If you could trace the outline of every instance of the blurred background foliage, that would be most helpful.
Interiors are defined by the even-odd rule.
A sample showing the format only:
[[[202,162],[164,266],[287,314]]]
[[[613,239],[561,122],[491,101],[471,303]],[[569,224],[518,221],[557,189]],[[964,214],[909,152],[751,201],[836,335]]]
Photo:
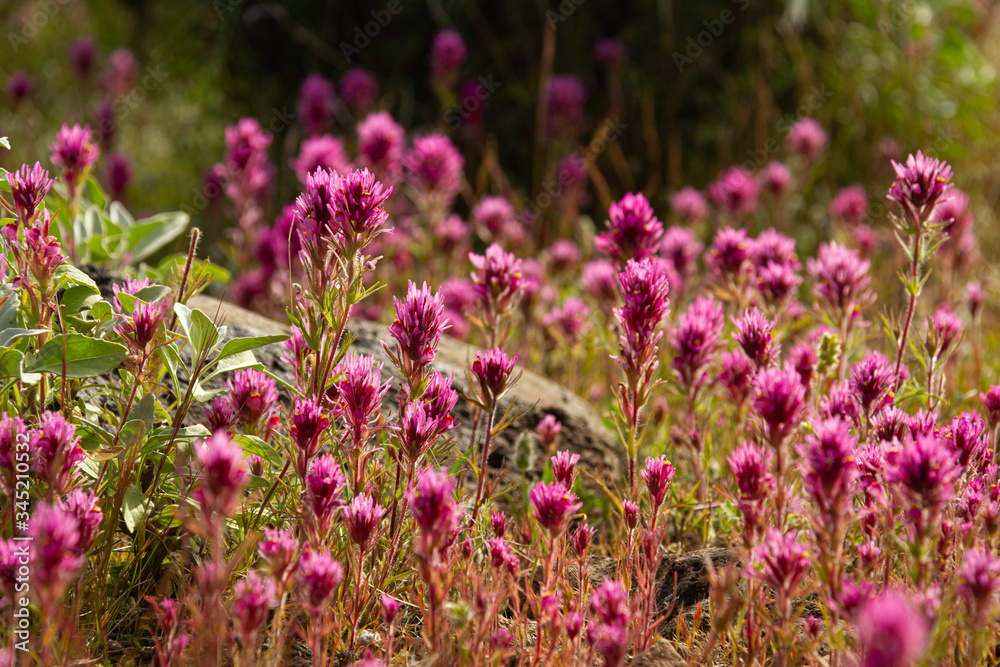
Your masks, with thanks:
[[[596,161],[609,186],[604,198],[642,188],[663,217],[668,195],[685,184],[703,188],[732,162],[755,168],[778,156],[790,119],[803,112],[818,119],[831,135],[831,146],[813,172],[817,203],[803,202],[793,232],[808,249],[827,233],[825,204],[831,189],[859,181],[879,203],[891,180],[885,138],[895,139],[900,157],[922,148],[954,164],[958,185],[970,193],[986,260],[995,257],[994,213],[1000,188],[995,169],[1000,13],[988,0],[734,0],[609,2],[605,0],[395,0],[399,12],[348,62],[343,49],[391,0],[344,2],[229,0],[7,0],[0,5],[0,84],[19,68],[36,79],[33,93],[15,106],[9,96],[0,107],[0,135],[10,135],[14,150],[0,154],[0,166],[11,168],[40,158],[47,167],[48,148],[61,122],[95,122],[100,104],[108,98],[94,77],[80,83],[68,63],[69,44],[80,35],[92,35],[98,46],[98,72],[116,47],[131,48],[141,65],[137,88],[116,100],[120,112],[113,146],[135,166],[125,203],[140,213],[184,208],[204,227],[203,174],[224,152],[224,126],[251,114],[275,134],[271,157],[282,167],[297,153],[302,133],[294,121],[298,84],[313,71],[337,82],[351,65],[362,65],[378,77],[385,107],[412,133],[440,129],[468,147],[467,127],[453,132],[444,118],[449,102],[434,90],[427,56],[434,33],[447,27],[462,33],[470,49],[461,77],[492,76],[500,85],[488,100],[481,145],[525,203],[546,176],[533,162],[536,101],[542,73],[575,73],[587,85],[588,128],[581,143],[608,117],[619,117],[627,129]],[[594,44],[602,37],[620,37],[629,53],[622,68],[610,71],[593,57]],[[281,169],[275,206],[291,201],[300,187],[289,169]],[[479,164],[466,149],[466,172],[477,193],[487,186],[476,174]],[[343,106],[334,133],[349,136],[356,121]],[[596,197],[591,214],[602,221],[606,201]],[[550,39],[551,63],[543,56]]]

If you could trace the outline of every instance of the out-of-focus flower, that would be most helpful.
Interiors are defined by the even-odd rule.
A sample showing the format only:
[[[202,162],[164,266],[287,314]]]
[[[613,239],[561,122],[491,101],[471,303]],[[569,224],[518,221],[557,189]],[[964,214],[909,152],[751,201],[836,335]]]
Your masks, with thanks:
[[[264,539],[258,543],[258,552],[267,564],[271,577],[278,585],[281,590],[285,589],[293,576],[296,564],[296,556],[299,544],[290,530],[264,529]]]
[[[495,243],[489,246],[483,255],[469,253],[469,259],[474,269],[470,276],[474,290],[478,296],[480,305],[484,312],[486,323],[492,323],[515,307],[518,303],[523,286],[522,262],[511,253],[505,252],[502,247]]]
[[[582,81],[574,75],[554,75],[549,79],[547,92],[548,106],[547,124],[549,132],[555,134],[565,130],[573,130],[578,128],[583,116],[587,93]]]
[[[838,322],[851,320],[860,316],[860,310],[874,301],[874,296],[870,289],[871,279],[869,274],[870,264],[869,260],[862,260],[857,252],[835,242],[820,244],[815,260],[811,257],[807,262],[807,270],[815,282],[813,291],[817,299],[824,303],[832,310],[832,314]]]
[[[79,521],[74,516],[55,505],[43,503],[36,506],[28,524],[27,534],[32,538],[30,571],[31,575],[31,590],[36,596],[43,613],[52,614],[57,612],[56,605],[66,586],[76,578],[85,559],[80,553]]]
[[[926,620],[902,594],[890,592],[864,603],[854,617],[853,622],[862,652],[860,667],[908,667],[923,657],[927,645],[928,629]]]
[[[32,93],[35,87],[34,79],[23,70],[17,70],[12,73],[8,79],[6,91],[8,97],[15,108]]]
[[[120,98],[128,94],[134,87],[139,68],[138,60],[130,49],[122,47],[114,50],[109,57],[107,66],[101,75],[101,85],[114,96]]]
[[[89,77],[93,69],[96,58],[96,46],[92,37],[88,36],[79,36],[70,44],[69,51],[69,60],[74,72],[80,81],[84,81]]]
[[[671,208],[682,221],[689,223],[699,222],[707,219],[709,214],[708,204],[703,195],[697,190],[690,186],[686,186],[671,196],[670,201]]]
[[[432,72],[434,77],[447,83],[452,82],[457,75],[459,69],[466,59],[467,55],[467,50],[465,42],[457,32],[450,30],[444,30],[435,35],[431,48],[430,59]]]
[[[949,356],[955,347],[961,340],[965,324],[951,309],[947,304],[942,304],[926,322],[925,347],[931,359],[938,363]]]
[[[306,136],[314,136],[323,132],[335,115],[335,90],[333,84],[321,75],[315,73],[307,76],[300,84],[297,108],[297,114]]]
[[[752,256],[753,245],[751,240],[744,229],[735,229],[726,227],[719,230],[714,237],[712,246],[706,257],[706,263],[711,272],[722,279],[736,283],[746,272]]]
[[[202,441],[195,448],[200,467],[198,487],[192,495],[200,504],[205,517],[211,522],[219,522],[232,515],[235,510],[241,494],[249,480],[242,448],[224,432],[218,432],[212,437]]]
[[[759,184],[750,172],[739,166],[734,166],[719,175],[718,179],[709,186],[709,195],[718,207],[725,210],[736,219],[742,218],[756,210],[758,204]]]
[[[790,128],[785,141],[786,148],[790,153],[801,156],[809,162],[815,161],[826,147],[828,143],[828,136],[819,123],[814,119],[806,117],[798,121]]]
[[[851,228],[856,227],[867,217],[869,208],[866,191],[862,185],[854,184],[839,190],[829,206],[829,213],[836,220]]]
[[[506,198],[499,196],[484,196],[471,211],[471,220],[475,225],[481,237],[489,241],[501,238],[504,232],[514,220],[514,208]]]
[[[85,490],[78,488],[58,499],[58,506],[65,514],[76,519],[79,536],[79,541],[76,548],[77,555],[83,555],[88,551],[95,541],[103,515],[99,505],[97,497],[93,489]]]
[[[724,351],[721,356],[721,369],[719,375],[719,379],[725,387],[730,398],[736,404],[741,405],[748,395],[752,379],[755,371],[751,362],[741,351]]]
[[[631,259],[641,259],[655,256],[659,253],[661,239],[664,233],[664,226],[655,215],[650,204],[641,193],[628,193],[620,200],[611,204],[609,211],[608,229],[594,238],[595,248],[621,266]]]
[[[590,310],[580,297],[570,297],[559,306],[542,317],[542,324],[547,327],[557,327],[567,344],[571,346],[575,344],[585,327]]]
[[[81,180],[100,155],[100,147],[93,141],[90,126],[70,125],[64,124],[58,133],[55,141],[51,146],[51,161],[62,170],[63,175],[72,194]]]
[[[80,438],[75,435],[75,426],[63,417],[61,413],[47,411],[42,414],[36,427],[31,430],[29,438],[29,451],[33,453],[33,468],[43,476],[53,493],[60,495],[68,493],[78,480],[80,472],[79,465],[86,457],[80,445]]]
[[[299,594],[303,605],[313,616],[318,616],[323,613],[343,579],[343,569],[340,563],[333,559],[329,552],[325,550],[319,551],[306,550],[299,559],[297,568],[299,584]]]
[[[628,602],[628,596],[623,585],[619,581],[607,579],[594,590],[591,598],[590,609],[592,620],[587,627],[587,640],[604,659],[606,667],[620,667],[625,661],[630,638],[628,628],[632,615]]]
[[[268,612],[277,605],[277,598],[275,584],[270,578],[261,576],[257,573],[251,570],[245,578],[236,583],[233,589],[233,598],[230,609],[231,614],[235,620],[241,640],[246,645],[252,646],[258,631],[267,619]]]
[[[917,507],[938,507],[954,497],[954,484],[961,472],[946,442],[932,434],[921,433],[916,435],[906,434],[902,447],[892,458],[886,474],[888,481],[895,483]]]
[[[112,153],[108,158],[107,170],[109,189],[112,198],[121,202],[125,191],[131,182],[132,178],[132,168],[129,160],[119,153]]]
[[[769,470],[770,455],[765,449],[745,441],[741,445],[733,449],[727,459],[739,492],[738,505],[750,534],[755,534],[757,526],[761,524],[764,501],[775,485]]]
[[[857,439],[850,434],[850,423],[840,418],[830,418],[813,423],[813,433],[806,436],[804,445],[799,450],[803,460],[805,488],[828,517],[843,510],[843,503],[849,496],[851,482],[857,477],[859,472],[855,464],[853,454],[857,446]]]
[[[396,183],[402,164],[405,139],[405,131],[392,117],[388,112],[380,111],[369,115],[357,125],[359,160],[361,164],[376,173],[379,179],[386,183]]]
[[[996,603],[997,592],[1000,588],[1000,559],[988,548],[980,548],[967,551],[960,573],[961,582],[959,588],[959,593],[971,607],[977,610],[977,617],[982,619]]]
[[[368,549],[372,540],[378,536],[379,525],[386,512],[385,508],[378,504],[368,494],[358,494],[344,510],[344,516],[351,539],[360,549],[362,554]]]
[[[788,166],[781,162],[777,161],[771,161],[765,167],[761,175],[761,182],[765,189],[774,195],[779,197],[786,193],[792,186],[794,182],[794,177]]]
[[[342,141],[330,135],[321,135],[307,139],[303,142],[298,156],[291,161],[291,165],[300,181],[305,184],[306,176],[312,173],[318,168],[322,168],[328,171],[343,175],[352,170],[349,158],[344,148]]]
[[[409,182],[421,193],[439,195],[447,205],[460,189],[463,175],[464,158],[452,142],[446,136],[439,134],[432,134],[415,139],[412,150],[405,155],[405,166],[409,173]]]
[[[599,258],[591,261],[584,265],[581,274],[580,282],[585,293],[596,301],[603,304],[613,303],[616,292],[616,270],[614,264],[607,260]]]
[[[718,349],[724,324],[722,304],[717,303],[712,296],[699,295],[684,313],[679,316],[671,335],[671,341],[674,351],[673,366],[682,387],[693,389],[699,388],[708,382],[708,371]]]
[[[780,606],[784,605],[794,593],[798,584],[812,565],[804,543],[797,541],[794,533],[783,534],[780,530],[770,528],[765,539],[754,551],[749,575],[762,581],[774,590],[778,596]]]
[[[594,46],[594,58],[599,62],[610,67],[617,67],[624,63],[627,53],[624,43],[618,38],[610,37],[599,39]]]
[[[373,74],[368,70],[362,67],[351,67],[343,76],[340,81],[339,88],[341,97],[355,114],[363,113],[378,100],[380,92],[379,86]]]
[[[407,497],[411,506],[413,518],[421,532],[420,547],[425,555],[429,555],[432,550],[443,547],[451,542],[458,527],[461,516],[461,512],[454,500],[455,481],[444,472],[429,467],[417,473],[416,482],[407,492]]]

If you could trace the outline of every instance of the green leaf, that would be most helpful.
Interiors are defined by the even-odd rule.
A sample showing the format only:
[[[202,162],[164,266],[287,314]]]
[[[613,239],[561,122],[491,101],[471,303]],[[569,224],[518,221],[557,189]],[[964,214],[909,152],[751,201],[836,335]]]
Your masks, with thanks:
[[[35,329],[9,328],[0,331],[0,347],[8,347],[14,342],[23,338],[35,336],[47,332],[47,329]]]
[[[111,203],[109,208],[108,217],[122,229],[127,229],[135,225],[134,217],[120,202],[116,201]]]
[[[1,137],[0,138],[0,144],[9,150],[11,149],[11,147],[8,138],[5,136]]]
[[[18,313],[20,305],[20,294],[16,291],[12,291],[11,285],[4,285],[0,287],[0,330],[18,326]]]
[[[281,342],[288,340],[290,335],[269,335],[265,336],[237,338],[226,341],[217,359],[221,360],[227,357],[241,352],[253,350],[271,344]]]
[[[195,353],[211,351],[219,339],[220,335],[219,329],[215,325],[200,309],[194,309],[191,314],[191,334],[190,341],[194,349]]]
[[[211,431],[201,423],[178,429],[176,439],[179,441],[188,441],[198,438],[206,438],[212,435]],[[173,432],[173,426],[165,426],[156,429],[151,433],[145,447],[157,449],[168,442]]]
[[[89,285],[76,285],[66,290],[60,299],[60,304],[63,306],[64,314],[73,314],[90,308],[92,305],[101,300],[101,295],[93,290]]]
[[[48,372],[62,375],[65,348],[66,377],[77,378],[94,377],[108,372],[117,367],[126,356],[126,349],[123,345],[74,333],[57,335],[45,344],[32,364],[25,370],[29,372]]]
[[[252,352],[248,351],[236,353],[218,361],[211,373],[204,377],[202,381],[206,382],[218,376],[223,373],[250,368],[255,368],[262,369],[263,367],[256,359]]]
[[[99,289],[93,279],[84,272],[67,262],[65,262],[56,269],[55,276],[55,282],[58,287],[65,287],[67,283],[89,286],[95,293],[99,293]]]
[[[152,504],[138,488],[133,483],[127,487],[123,499],[122,514],[126,527],[130,533],[134,533],[137,526],[141,523],[152,508]]]
[[[169,287],[162,285],[151,285],[151,286],[143,288],[135,292],[135,296],[147,303],[154,303],[166,296],[172,293],[172,291]]]
[[[192,391],[192,396],[198,403],[206,403],[213,399],[216,396],[228,390],[225,387],[213,390],[207,390],[203,388],[199,382],[195,382]]]
[[[191,326],[192,310],[184,304],[179,303],[175,303],[173,307],[174,311],[177,316],[177,320],[181,327],[185,335],[186,339],[190,342],[191,338]]]
[[[268,462],[268,464],[275,468],[280,468],[283,463],[281,455],[274,447],[261,439],[255,436],[239,434],[234,437],[240,443],[247,454],[255,454]]]
[[[190,218],[186,213],[177,211],[164,213],[138,221],[126,231],[130,253],[130,261],[136,263],[148,257],[181,235],[188,226]]]

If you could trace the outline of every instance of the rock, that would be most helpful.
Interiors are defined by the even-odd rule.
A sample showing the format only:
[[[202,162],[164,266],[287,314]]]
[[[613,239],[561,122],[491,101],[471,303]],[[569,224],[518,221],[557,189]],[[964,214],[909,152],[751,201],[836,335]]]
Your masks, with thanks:
[[[513,466],[514,444],[519,434],[533,429],[546,414],[552,414],[563,424],[558,447],[580,455],[580,466],[597,478],[610,481],[621,479],[623,468],[621,450],[600,418],[585,401],[566,389],[530,371],[518,369],[522,376],[501,406],[501,414],[514,402],[523,415],[494,439],[487,462],[494,477],[500,472],[499,483],[507,485],[520,485],[520,475]],[[203,296],[196,296],[186,305],[203,310],[217,325],[226,324],[228,337],[289,333],[289,327],[227,302]],[[366,321],[351,320],[347,327],[357,336],[353,347],[360,353],[372,355],[384,365],[384,378],[392,380],[393,387],[386,396],[383,408],[389,414],[397,408],[395,389],[401,385],[402,377],[388,361],[379,341],[392,341],[384,326]],[[448,337],[443,337],[433,367],[445,375],[454,374],[453,388],[465,395],[469,389],[464,372],[475,356],[476,348]],[[273,344],[254,351],[259,361],[278,376],[293,383],[292,368],[283,360],[284,348],[281,344]],[[466,402],[460,399],[453,413],[460,426],[451,433],[456,447],[464,452],[471,437],[473,416]],[[540,445],[534,466],[528,475],[529,479],[540,479],[547,461]],[[595,494],[602,493],[600,486],[586,475],[581,475],[585,490]],[[204,411],[193,408],[186,423],[199,422]],[[483,424],[477,436],[481,441]]]
[[[687,663],[668,641],[661,637],[650,647],[645,651],[637,655],[633,663],[633,667],[686,667]]]

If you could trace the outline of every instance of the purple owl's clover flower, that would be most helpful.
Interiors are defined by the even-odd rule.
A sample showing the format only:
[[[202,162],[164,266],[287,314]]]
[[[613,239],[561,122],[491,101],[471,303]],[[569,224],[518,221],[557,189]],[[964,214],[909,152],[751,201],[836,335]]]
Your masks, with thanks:
[[[396,349],[394,353],[386,347],[387,351],[408,382],[410,399],[418,397],[425,379],[426,369],[433,360],[439,344],[441,336],[448,326],[444,316],[444,300],[440,293],[433,294],[425,282],[419,289],[412,281],[408,283],[407,293],[403,299],[393,297],[396,313],[394,321],[387,327],[390,334],[396,341]]]
[[[69,191],[70,199],[73,200],[78,187],[92,166],[100,156],[100,147],[94,142],[89,126],[71,125],[64,124],[58,133],[56,139],[51,146],[51,161],[62,170]]]
[[[620,266],[632,259],[638,260],[659,255],[661,239],[664,233],[664,226],[656,217],[650,204],[642,194],[628,193],[620,201],[612,203],[609,209],[608,229],[594,238],[595,248]]]
[[[37,161],[32,168],[25,164],[18,170],[6,174],[6,179],[10,187],[13,200],[20,224],[25,226],[29,225],[35,216],[38,207],[54,183],[54,179],[49,178],[48,172]]]

